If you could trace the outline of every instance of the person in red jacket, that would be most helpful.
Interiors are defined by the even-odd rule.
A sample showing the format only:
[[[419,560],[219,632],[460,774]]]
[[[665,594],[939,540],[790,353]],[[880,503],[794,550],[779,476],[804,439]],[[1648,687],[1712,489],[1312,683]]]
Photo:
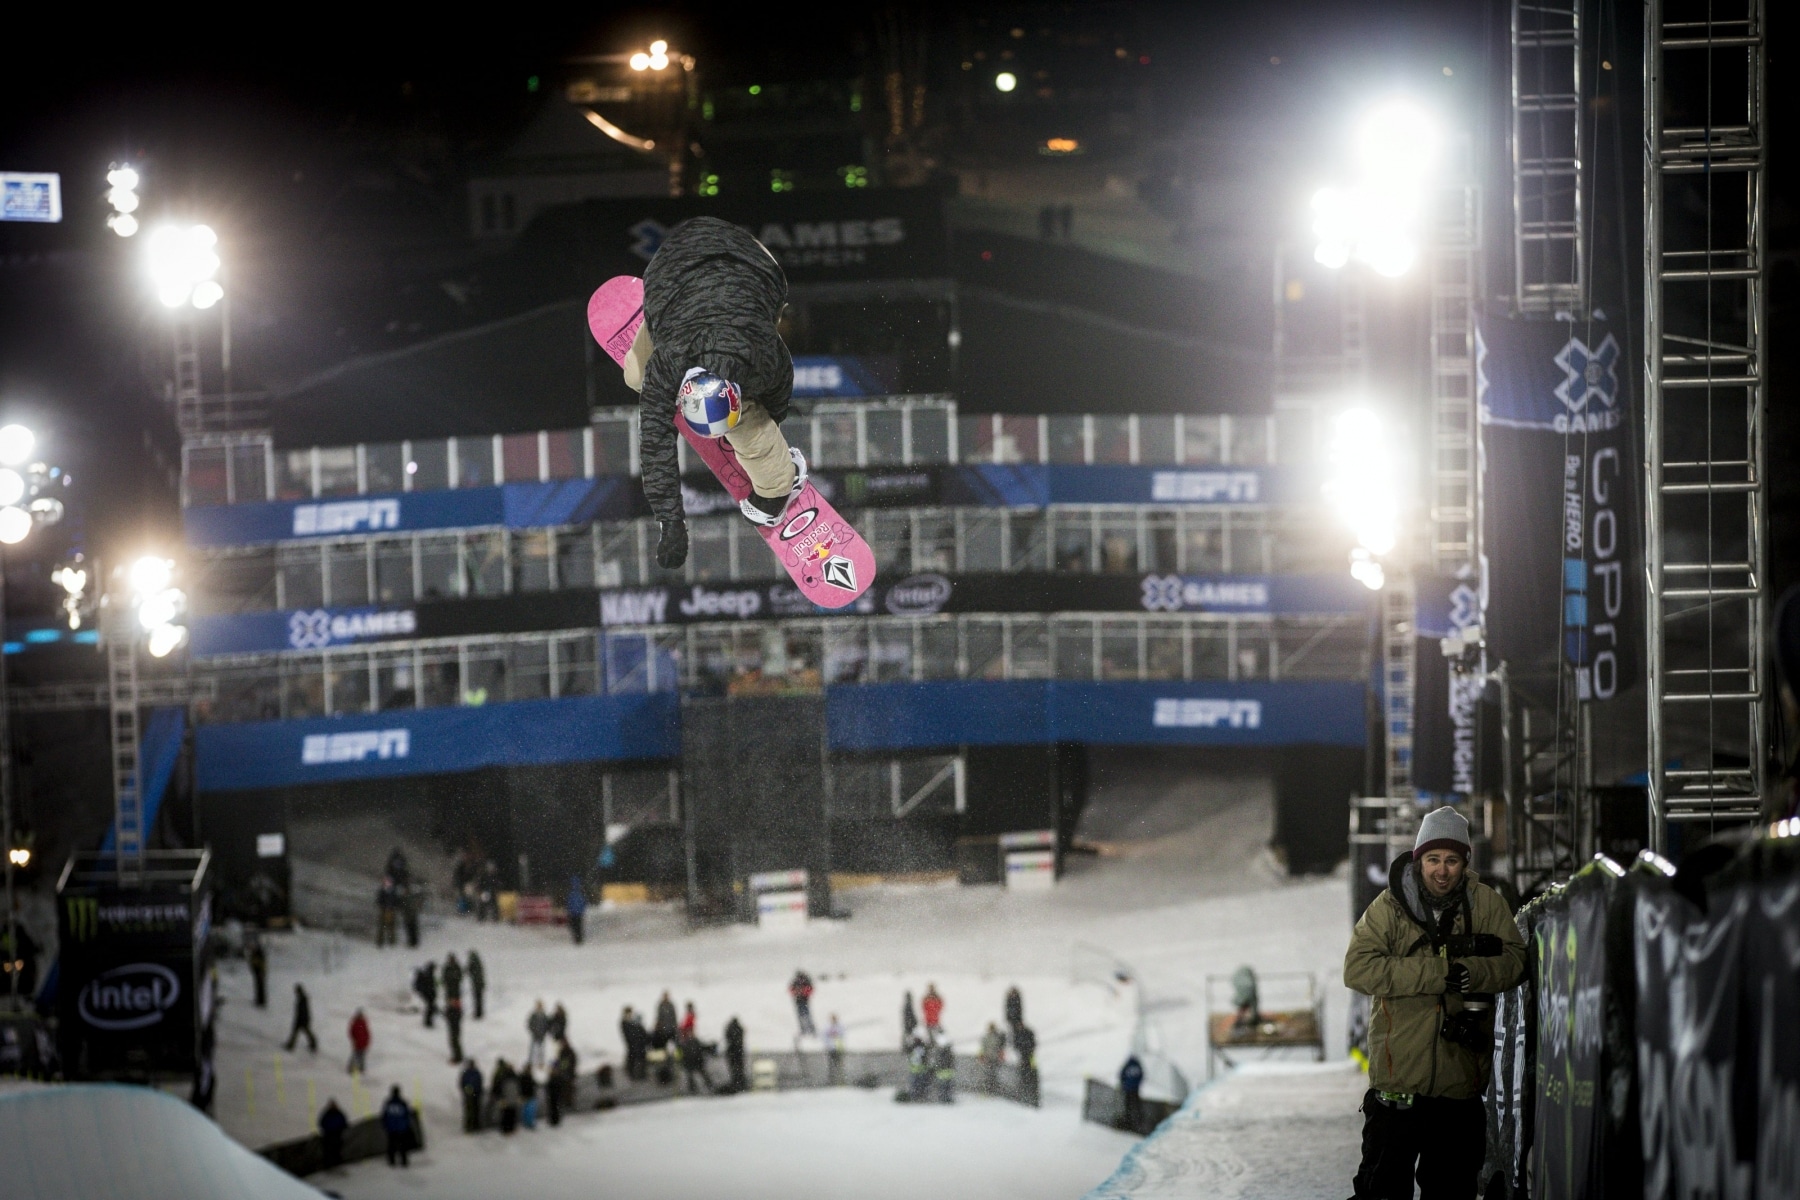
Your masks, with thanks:
[[[921,1010],[927,1031],[933,1035],[939,1032],[944,1001],[935,988],[935,984],[928,984],[926,992],[921,1001]]]
[[[812,981],[804,970],[797,970],[787,990],[794,1003],[799,1027],[799,1036],[815,1036],[816,1030],[810,1012],[810,1002],[814,989]]]
[[[693,1002],[689,1001],[685,1004],[684,1013],[679,1024],[678,1031],[681,1040],[696,1036],[697,1017]]]
[[[349,1036],[352,1046],[352,1050],[347,1068],[348,1072],[355,1074],[366,1072],[366,1054],[371,1041],[371,1033],[369,1024],[362,1010],[358,1008],[349,1024]]]

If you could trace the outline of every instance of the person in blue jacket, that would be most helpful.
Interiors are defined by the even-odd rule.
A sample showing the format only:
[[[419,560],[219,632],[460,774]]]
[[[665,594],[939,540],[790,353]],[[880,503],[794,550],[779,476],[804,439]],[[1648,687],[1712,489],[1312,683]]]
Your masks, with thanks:
[[[569,929],[574,944],[581,945],[584,939],[584,918],[588,903],[588,898],[579,876],[572,876],[566,906]]]
[[[408,1155],[413,1146],[413,1112],[404,1099],[399,1085],[394,1085],[381,1110],[380,1119],[386,1138],[387,1147],[386,1151],[388,1166],[409,1167]]]

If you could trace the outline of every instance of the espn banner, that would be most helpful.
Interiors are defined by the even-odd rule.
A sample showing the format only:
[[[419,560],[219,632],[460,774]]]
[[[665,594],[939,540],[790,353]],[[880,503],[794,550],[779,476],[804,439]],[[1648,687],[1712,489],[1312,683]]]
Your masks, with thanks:
[[[1579,697],[1604,702],[1632,685],[1637,678],[1639,657],[1638,575],[1641,563],[1637,452],[1631,430],[1632,410],[1622,339],[1601,319],[1579,324],[1485,317],[1479,323],[1476,348],[1483,484],[1484,618],[1490,662],[1548,667],[1558,650],[1575,669]]]

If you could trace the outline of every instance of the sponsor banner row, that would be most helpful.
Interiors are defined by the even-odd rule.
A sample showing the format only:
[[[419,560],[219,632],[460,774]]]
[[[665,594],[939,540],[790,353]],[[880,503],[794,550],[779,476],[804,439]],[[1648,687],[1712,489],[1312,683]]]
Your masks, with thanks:
[[[1303,505],[1317,500],[1316,480],[1310,472],[1278,467],[1167,468],[1126,466],[1037,465],[982,465],[816,471],[811,478],[823,495],[841,508],[937,505],[980,507],[1041,507],[1053,504],[1108,504],[1209,506]],[[604,476],[591,479],[520,483],[437,491],[187,508],[184,513],[186,540],[195,547],[219,547],[476,527],[544,528],[650,515],[638,480],[628,476]],[[682,486],[686,512],[693,517],[732,512],[738,507],[714,477],[704,472],[685,475]]]
[[[196,730],[197,784],[205,792],[233,791],[347,780],[459,772],[501,766],[670,758],[679,754],[679,698],[673,691],[526,701],[480,706],[394,711],[346,717],[208,725]]]
[[[191,652],[198,657],[278,652],[310,652],[353,645],[420,639],[605,627],[629,627],[819,616],[871,615],[920,616],[948,613],[1150,612],[1285,615],[1348,615],[1368,612],[1369,593],[1346,576],[1247,576],[980,574],[958,576],[924,573],[879,582],[854,604],[842,609],[820,609],[788,581],[614,589],[572,589],[559,592],[432,602],[403,608],[323,608],[198,616],[191,621]]]

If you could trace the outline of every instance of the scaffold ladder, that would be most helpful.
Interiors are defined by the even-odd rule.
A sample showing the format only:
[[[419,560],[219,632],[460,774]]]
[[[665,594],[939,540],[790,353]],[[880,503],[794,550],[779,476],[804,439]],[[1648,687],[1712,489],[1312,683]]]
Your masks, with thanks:
[[[1475,472],[1476,403],[1474,365],[1474,305],[1477,292],[1478,205],[1476,189],[1470,177],[1468,140],[1459,139],[1446,171],[1447,182],[1439,188],[1429,254],[1430,298],[1430,366],[1432,395],[1431,532],[1433,565],[1440,575],[1450,576],[1475,565],[1478,554],[1477,498]]]
[[[146,832],[143,827],[141,786],[138,678],[133,618],[128,608],[108,608],[103,629],[108,665],[110,746],[115,807],[115,850],[117,871],[122,878],[134,877],[141,872]]]
[[[1386,796],[1397,803],[1415,797],[1412,765],[1415,701],[1415,588],[1411,574],[1398,569],[1390,575],[1381,593],[1382,617],[1383,726],[1386,749]]]
[[[1580,90],[1582,45],[1581,0],[1514,0],[1512,7],[1512,61],[1510,134],[1512,156],[1514,257],[1516,301],[1520,312],[1532,314],[1577,313],[1584,300],[1586,262],[1582,228],[1584,152]]]

